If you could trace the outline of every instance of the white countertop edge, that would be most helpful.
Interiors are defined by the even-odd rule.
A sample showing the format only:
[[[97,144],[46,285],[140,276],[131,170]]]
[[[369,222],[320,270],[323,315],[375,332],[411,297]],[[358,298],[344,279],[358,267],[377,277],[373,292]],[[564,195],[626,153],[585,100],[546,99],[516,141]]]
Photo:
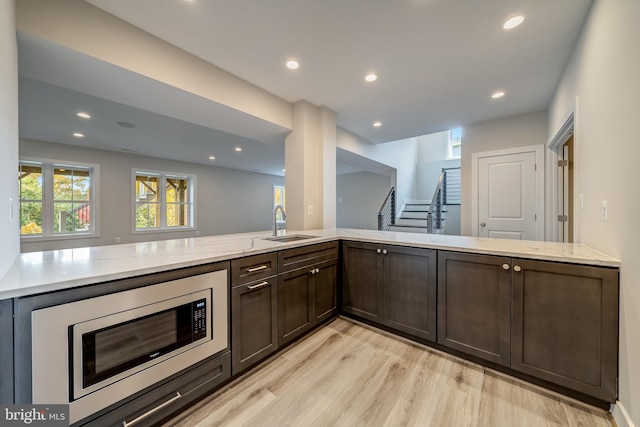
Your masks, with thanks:
[[[488,255],[493,255],[586,265],[619,268],[620,261],[582,244],[567,244],[551,242],[525,241],[411,233],[348,229],[323,229],[319,230],[289,231],[288,235],[295,234],[312,235],[317,237],[286,243],[263,240],[271,236],[271,232],[258,232],[136,243],[28,253],[21,254],[4,277],[0,281],[0,300],[5,299],[45,293],[182,268],[230,260],[237,258],[285,249],[338,240],[355,241],[416,247]]]

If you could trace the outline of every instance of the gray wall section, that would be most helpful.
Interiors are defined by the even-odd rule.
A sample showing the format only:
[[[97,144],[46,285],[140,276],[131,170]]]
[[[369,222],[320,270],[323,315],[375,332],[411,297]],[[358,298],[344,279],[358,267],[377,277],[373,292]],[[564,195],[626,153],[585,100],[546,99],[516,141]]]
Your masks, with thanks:
[[[377,213],[391,187],[391,177],[382,175],[366,171],[361,172],[349,173],[337,175],[336,187],[337,205],[336,217],[337,221],[337,227],[342,228],[371,229],[377,229]]]
[[[473,153],[520,147],[547,144],[547,110],[524,114],[476,123],[464,127],[462,137],[462,157],[461,161],[462,187],[461,235],[471,235],[472,225],[472,157]]]
[[[14,366],[13,361],[13,311],[12,300],[1,300],[0,303],[0,403],[14,403],[13,384],[13,370]]]
[[[36,242],[23,242],[21,246],[22,252],[114,244],[116,237],[120,237],[122,243],[196,237],[196,230],[177,232],[159,232],[139,234],[132,234],[133,213],[132,208],[132,185],[131,180],[132,168],[139,168],[196,175],[196,216],[197,230],[200,236],[267,230],[272,229],[273,201],[273,185],[284,185],[284,177],[275,176],[205,165],[181,162],[54,143],[20,139],[20,156],[100,164],[99,192],[100,204],[100,237],[90,238]]]

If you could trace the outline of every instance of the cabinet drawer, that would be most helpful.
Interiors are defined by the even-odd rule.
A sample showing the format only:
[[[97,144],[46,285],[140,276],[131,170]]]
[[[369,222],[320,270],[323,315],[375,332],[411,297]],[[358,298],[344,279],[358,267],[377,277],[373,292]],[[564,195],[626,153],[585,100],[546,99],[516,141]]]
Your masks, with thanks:
[[[338,258],[338,242],[327,242],[329,243],[318,244],[284,250],[278,252],[278,262],[279,272],[282,273],[307,266],[324,261]]]
[[[231,362],[230,351],[219,356],[209,360],[161,385],[142,393],[135,398],[111,411],[104,413],[97,418],[85,419],[73,425],[75,426],[117,425],[122,426],[124,421],[130,423],[137,418],[144,416],[139,422],[134,424],[138,426],[148,426],[159,422],[189,405],[231,377]]]
[[[231,282],[233,287],[266,278],[277,274],[277,261],[278,257],[276,252],[269,253],[232,260],[231,265]]]

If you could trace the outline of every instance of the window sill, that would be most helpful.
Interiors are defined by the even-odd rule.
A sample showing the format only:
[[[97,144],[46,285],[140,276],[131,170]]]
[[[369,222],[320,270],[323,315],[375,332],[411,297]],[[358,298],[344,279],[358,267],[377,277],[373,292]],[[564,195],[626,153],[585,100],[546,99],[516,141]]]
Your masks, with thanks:
[[[44,236],[20,236],[21,243],[53,241],[65,240],[80,239],[99,238],[101,234],[97,233],[78,233],[76,234],[67,234]]]

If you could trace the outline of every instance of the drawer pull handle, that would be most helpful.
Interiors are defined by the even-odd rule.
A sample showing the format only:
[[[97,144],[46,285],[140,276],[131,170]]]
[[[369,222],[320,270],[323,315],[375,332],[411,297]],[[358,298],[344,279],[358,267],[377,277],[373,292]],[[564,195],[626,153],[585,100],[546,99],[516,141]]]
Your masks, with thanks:
[[[176,395],[170,399],[148,411],[132,420],[133,421],[127,422],[126,420],[122,422],[122,427],[129,427],[134,425],[167,406],[177,400],[183,396],[178,392],[176,392]]]
[[[509,270],[510,268],[509,264],[505,263],[502,266],[503,269],[505,270]]]
[[[250,290],[254,290],[262,288],[269,285],[269,282],[267,281],[263,281],[263,282],[253,285],[248,286],[249,291]]]
[[[514,267],[514,271],[516,272],[520,272],[522,269],[519,265],[515,265]]]
[[[269,267],[266,265],[262,265],[260,266],[251,268],[247,268],[247,272],[252,273],[259,271],[261,271],[266,269]]]

